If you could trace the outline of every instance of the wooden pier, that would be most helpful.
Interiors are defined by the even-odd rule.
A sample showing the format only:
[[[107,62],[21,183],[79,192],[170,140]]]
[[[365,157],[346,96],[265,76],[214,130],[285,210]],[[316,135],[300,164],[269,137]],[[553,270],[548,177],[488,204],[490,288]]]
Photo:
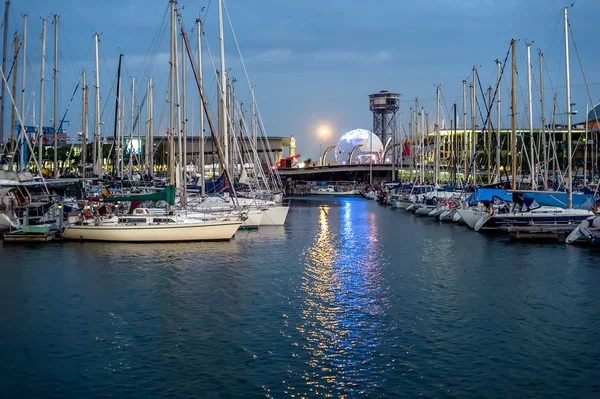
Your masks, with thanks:
[[[61,239],[59,231],[55,230],[46,233],[26,233],[21,231],[17,231],[9,233],[5,233],[3,236],[4,242],[26,243],[31,242],[47,242],[56,241]]]
[[[579,224],[560,225],[556,225],[540,225],[518,226],[500,226],[499,229],[508,233],[511,239],[522,240],[532,240],[555,241],[564,242],[566,238]]]

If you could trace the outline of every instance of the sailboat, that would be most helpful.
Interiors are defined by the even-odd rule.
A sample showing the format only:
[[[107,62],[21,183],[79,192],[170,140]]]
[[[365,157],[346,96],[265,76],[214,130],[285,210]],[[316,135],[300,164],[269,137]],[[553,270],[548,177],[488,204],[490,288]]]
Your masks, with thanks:
[[[66,225],[61,237],[68,240],[134,242],[169,242],[230,240],[243,222],[238,219],[201,220],[174,214],[167,214],[159,215],[152,213],[146,208],[136,208],[132,214],[120,215],[114,215],[104,218],[99,215],[92,219],[86,220],[80,217],[76,222]],[[104,202],[144,201],[149,200],[156,201],[165,200],[171,207],[175,202],[175,188],[173,184],[161,191],[156,193],[113,197],[105,198]]]
[[[242,220],[234,218],[222,220],[202,220],[176,215],[172,210],[175,204],[174,152],[172,150],[169,158],[170,184],[165,189],[155,193],[104,198],[104,202],[151,201],[165,200],[169,205],[165,215],[157,215],[152,213],[146,208],[138,208],[130,215],[116,215],[109,217],[96,216],[93,221],[80,218],[73,223],[68,224],[65,228],[62,235],[64,239],[91,241],[146,242],[164,242],[226,240],[231,239],[242,224]],[[169,146],[173,149],[174,115],[174,80],[175,52],[173,46],[176,36],[176,24],[175,1],[170,0],[171,12],[171,75],[169,92],[171,97],[170,102]]]
[[[567,129],[567,144],[566,155],[568,160],[567,209],[555,206],[541,206],[535,201],[535,197],[525,195],[513,190],[513,206],[511,211],[507,206],[504,212],[495,213],[491,212],[479,220],[475,226],[476,231],[491,229],[495,229],[503,225],[538,225],[577,224],[595,215],[592,211],[588,209],[573,209],[572,142],[571,105],[569,62],[569,45],[567,8],[564,8],[564,25],[566,76]],[[513,39],[513,53],[515,47]]]

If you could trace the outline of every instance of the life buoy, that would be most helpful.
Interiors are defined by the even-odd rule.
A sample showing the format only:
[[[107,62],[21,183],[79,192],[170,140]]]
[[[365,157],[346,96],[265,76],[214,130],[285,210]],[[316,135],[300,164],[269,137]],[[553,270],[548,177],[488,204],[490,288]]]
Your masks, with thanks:
[[[489,216],[493,216],[495,212],[495,208],[493,206],[490,206],[489,210],[488,208],[488,214]]]
[[[459,206],[458,202],[453,200],[451,201],[449,201],[448,205],[450,209],[457,209]]]

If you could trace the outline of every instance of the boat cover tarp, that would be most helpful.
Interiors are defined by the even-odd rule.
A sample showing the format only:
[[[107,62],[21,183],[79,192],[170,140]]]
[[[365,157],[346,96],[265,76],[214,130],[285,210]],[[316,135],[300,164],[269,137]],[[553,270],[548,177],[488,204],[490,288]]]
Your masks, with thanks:
[[[568,192],[560,192],[528,191],[520,193],[524,199],[533,199],[542,206],[553,206],[563,208],[568,208]],[[594,202],[594,194],[573,193],[572,198],[572,207],[575,209],[590,209]]]
[[[164,200],[170,205],[175,206],[175,185],[169,185],[164,189],[160,191],[152,193],[142,194],[134,194],[126,196],[114,196],[102,199],[105,202],[130,201],[159,201]]]
[[[471,203],[476,203],[482,201],[493,201],[492,197],[496,196],[507,202],[512,202],[513,197],[511,193],[508,193],[505,189],[491,188],[484,188],[480,187],[475,190],[466,200],[466,202]]]
[[[205,192],[214,194],[215,193],[220,193],[226,189],[225,178],[224,174],[222,174],[215,180],[209,181],[205,181]],[[202,188],[196,184],[188,184],[186,189],[195,190],[199,190]]]

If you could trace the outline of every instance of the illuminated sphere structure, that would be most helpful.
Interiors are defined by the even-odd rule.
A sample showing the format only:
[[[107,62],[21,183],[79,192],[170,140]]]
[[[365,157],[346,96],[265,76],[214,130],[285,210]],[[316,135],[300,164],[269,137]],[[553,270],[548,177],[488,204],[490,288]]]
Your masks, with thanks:
[[[364,129],[355,129],[345,133],[340,139],[335,149],[335,154],[336,162],[340,165],[349,164],[349,159],[352,153],[351,164],[369,164],[369,155],[372,154],[373,162],[377,163],[383,152],[383,145],[379,137],[368,130]]]

